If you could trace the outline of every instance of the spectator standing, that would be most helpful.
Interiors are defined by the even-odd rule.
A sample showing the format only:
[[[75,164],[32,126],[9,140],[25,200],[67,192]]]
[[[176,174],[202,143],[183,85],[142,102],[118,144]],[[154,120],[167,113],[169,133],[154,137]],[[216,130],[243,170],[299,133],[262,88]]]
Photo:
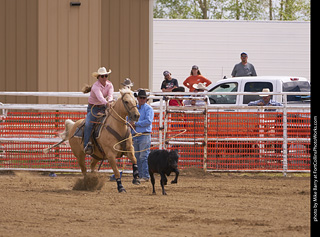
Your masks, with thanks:
[[[254,66],[250,63],[247,62],[248,57],[247,53],[243,52],[242,52],[240,56],[241,62],[235,65],[231,74],[233,78],[234,77],[251,76],[257,76]]]
[[[169,71],[165,71],[163,72],[164,80],[162,83],[161,88],[162,92],[173,92],[171,91],[175,88],[177,88],[179,87],[178,82],[178,80],[174,78],[172,78],[171,73]]]
[[[192,68],[190,75],[183,83],[183,85],[187,87],[191,93],[192,92],[196,89],[192,86],[195,84],[202,83],[206,86],[210,85],[212,82],[203,76],[202,76],[198,66],[197,65],[193,65]]]
[[[154,112],[152,108],[147,102],[147,96],[146,91],[141,89],[138,93],[137,97],[138,103],[137,107],[140,114],[140,118],[136,123],[129,121],[132,126],[134,127],[135,131],[133,130],[131,131],[133,136],[137,133],[142,133],[142,135],[140,136],[133,137],[133,144],[135,152],[135,154],[137,161],[138,168],[140,179],[140,181],[148,181],[150,176],[149,177],[148,162],[148,156],[150,152],[151,142],[152,123],[154,116]]]

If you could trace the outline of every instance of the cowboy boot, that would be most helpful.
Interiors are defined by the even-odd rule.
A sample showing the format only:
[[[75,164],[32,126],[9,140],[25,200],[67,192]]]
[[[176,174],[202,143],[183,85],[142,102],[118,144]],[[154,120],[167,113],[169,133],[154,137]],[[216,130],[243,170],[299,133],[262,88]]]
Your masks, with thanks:
[[[93,154],[93,147],[91,142],[88,142],[88,143],[85,148],[84,151],[86,154],[91,155]]]

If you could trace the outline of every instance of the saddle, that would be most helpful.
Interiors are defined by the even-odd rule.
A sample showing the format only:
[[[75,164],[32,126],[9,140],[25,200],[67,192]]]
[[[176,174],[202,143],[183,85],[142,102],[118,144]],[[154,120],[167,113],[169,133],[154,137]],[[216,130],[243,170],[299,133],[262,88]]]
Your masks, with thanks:
[[[90,140],[94,146],[95,147],[97,147],[100,152],[103,156],[103,158],[100,158],[96,153],[98,152],[94,151],[95,152],[91,155],[94,159],[101,160],[105,160],[106,156],[102,148],[98,142],[97,141],[101,134],[101,132],[104,127],[103,124],[104,126],[105,120],[108,118],[105,116],[101,116],[103,117],[98,118],[93,127]],[[80,138],[83,143],[84,136],[85,120],[83,120],[78,126],[73,136],[74,137]],[[123,140],[129,137],[130,133],[130,131],[129,127],[127,127],[127,131],[125,135],[125,137],[121,137],[116,131],[109,126],[107,126],[106,129],[107,130],[119,141]],[[126,142],[124,141],[120,143],[121,147],[121,150],[125,151],[126,149]],[[120,158],[124,153],[123,151],[120,155]]]

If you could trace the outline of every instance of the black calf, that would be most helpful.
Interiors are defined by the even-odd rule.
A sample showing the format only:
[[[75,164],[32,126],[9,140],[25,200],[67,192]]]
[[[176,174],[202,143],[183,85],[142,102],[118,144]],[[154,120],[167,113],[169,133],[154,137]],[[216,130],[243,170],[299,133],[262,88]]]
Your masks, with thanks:
[[[167,184],[167,179],[166,175],[168,176],[172,173],[170,172],[175,172],[176,175],[174,181],[173,179],[171,183],[177,183],[178,175],[179,175],[179,171],[177,167],[178,159],[178,155],[176,151],[171,151],[169,152],[165,150],[155,150],[151,151],[148,157],[149,174],[150,174],[152,186],[153,186],[153,194],[156,194],[154,185],[155,183],[154,173],[158,173],[162,176],[161,177],[160,183],[162,188],[162,194],[166,196],[166,193],[163,186]]]

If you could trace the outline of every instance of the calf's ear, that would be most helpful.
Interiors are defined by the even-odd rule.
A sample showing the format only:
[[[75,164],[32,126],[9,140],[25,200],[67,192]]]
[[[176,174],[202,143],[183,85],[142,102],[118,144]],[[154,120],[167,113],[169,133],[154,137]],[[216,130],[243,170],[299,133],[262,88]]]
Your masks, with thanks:
[[[177,161],[179,157],[178,152],[176,150],[172,150],[171,152],[170,150],[169,157],[168,156],[169,160],[176,160]]]

